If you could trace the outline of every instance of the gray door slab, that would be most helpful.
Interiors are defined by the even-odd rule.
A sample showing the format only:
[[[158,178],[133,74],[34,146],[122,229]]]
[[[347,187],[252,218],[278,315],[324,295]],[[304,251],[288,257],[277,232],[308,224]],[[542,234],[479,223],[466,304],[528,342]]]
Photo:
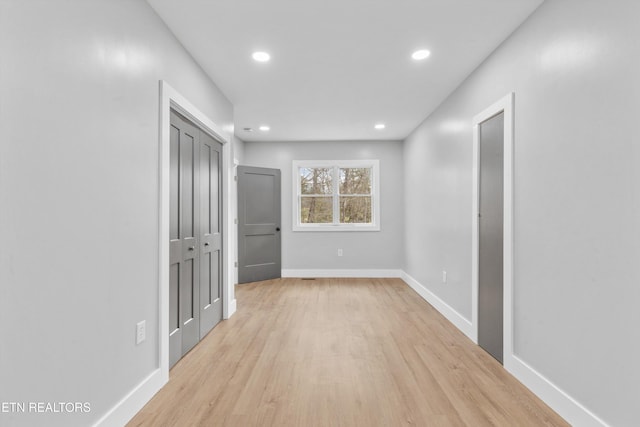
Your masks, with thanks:
[[[244,283],[265,280],[281,277],[281,190],[280,186],[281,178],[280,170],[245,166],[238,166],[238,283]]]
[[[201,136],[200,151],[200,165],[199,169],[200,181],[199,201],[200,205],[200,248],[200,295],[199,299],[200,309],[200,340],[222,319],[222,237],[221,210],[222,202],[221,157],[222,145],[203,132]]]
[[[480,156],[480,186],[479,249],[478,341],[479,345],[500,362],[503,363],[503,248],[504,164],[504,114],[501,113],[480,124],[479,152]]]

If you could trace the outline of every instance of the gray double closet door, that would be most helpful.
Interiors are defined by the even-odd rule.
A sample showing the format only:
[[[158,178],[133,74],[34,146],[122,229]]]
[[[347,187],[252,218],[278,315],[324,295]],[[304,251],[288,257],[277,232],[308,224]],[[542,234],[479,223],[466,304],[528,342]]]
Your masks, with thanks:
[[[222,145],[185,118],[172,110],[171,115],[170,157],[170,275],[169,316],[170,327],[169,350],[170,366],[174,365],[179,359],[196,345],[222,318],[222,243],[221,222],[222,202],[221,157]]]

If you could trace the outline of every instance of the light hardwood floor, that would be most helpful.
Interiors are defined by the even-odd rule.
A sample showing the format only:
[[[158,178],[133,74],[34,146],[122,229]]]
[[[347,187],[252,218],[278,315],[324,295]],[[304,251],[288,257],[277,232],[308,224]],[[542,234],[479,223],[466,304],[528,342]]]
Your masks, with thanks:
[[[400,279],[280,279],[237,286],[238,312],[230,319],[221,323],[171,370],[169,382],[136,416],[128,426],[364,426],[564,426],[569,425],[502,368],[500,364],[469,340]]]

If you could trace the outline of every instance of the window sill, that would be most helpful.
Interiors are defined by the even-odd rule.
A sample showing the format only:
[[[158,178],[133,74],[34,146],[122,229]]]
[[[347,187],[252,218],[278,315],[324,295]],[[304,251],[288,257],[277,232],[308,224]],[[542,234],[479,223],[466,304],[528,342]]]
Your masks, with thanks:
[[[352,232],[354,231],[361,232],[365,231],[374,232],[380,231],[380,225],[338,225],[328,224],[326,225],[294,225],[292,229],[293,232]]]

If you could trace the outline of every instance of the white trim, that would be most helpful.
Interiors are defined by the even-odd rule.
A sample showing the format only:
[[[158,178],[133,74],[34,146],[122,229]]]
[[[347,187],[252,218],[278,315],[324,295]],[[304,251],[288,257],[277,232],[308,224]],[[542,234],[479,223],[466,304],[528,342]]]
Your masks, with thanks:
[[[153,372],[138,385],[135,387],[123,398],[94,424],[95,427],[119,427],[127,424],[162,387],[166,382],[163,378],[161,371],[158,369]]]
[[[232,176],[231,163],[231,137],[166,82],[162,80],[159,83],[159,239],[158,247],[159,277],[159,368],[126,396],[112,409],[98,421],[97,425],[123,425],[135,415],[169,380],[169,231],[170,191],[169,187],[170,159],[170,110],[173,109],[191,120],[204,131],[223,144],[222,154],[223,180],[222,186],[223,214],[223,263],[225,270],[223,277],[223,318],[227,319],[235,312],[236,302],[231,300],[233,283],[233,259],[231,255],[233,230],[229,219],[231,214],[230,197]]]
[[[228,308],[226,313],[223,317],[225,318],[223,319],[228,319],[236,312],[237,308],[237,301],[235,298],[229,303]]]
[[[479,132],[481,123],[502,112],[504,113],[504,168],[503,172],[504,182],[503,231],[503,364],[508,371],[514,362],[513,353],[513,213],[513,157],[514,135],[514,108],[515,94],[511,92],[473,118],[473,123],[472,206],[472,323],[473,326],[471,338],[476,344],[478,340],[478,288],[479,236],[479,223],[478,219],[479,211]]]
[[[231,136],[225,134],[227,139],[223,140],[222,161],[223,173],[222,175],[223,179],[222,186],[223,192],[222,196],[223,210],[222,224],[223,234],[223,239],[222,243],[223,253],[222,262],[224,267],[223,276],[223,307],[222,319],[229,319],[235,311],[235,294],[234,290],[235,282],[235,257],[236,250],[234,234],[236,230],[234,219],[234,209],[231,195],[235,193],[235,186],[233,160],[233,152]]]
[[[610,427],[605,422],[557,386],[518,357],[511,354],[509,367],[505,366],[505,369],[568,422],[572,425],[588,427]],[[478,332],[469,321],[408,274],[402,270],[401,275],[403,280],[463,333],[473,340],[473,334]]]
[[[237,169],[239,165],[238,159],[234,157],[231,183],[233,191],[231,193],[231,216],[233,224],[233,252],[232,250],[233,258],[230,263],[233,273],[233,278],[232,283],[237,284],[238,282],[238,249],[239,245],[238,226],[238,176]]]
[[[472,335],[473,333],[472,323],[467,319],[432,292],[425,286],[420,283],[406,272],[402,271],[401,274],[401,278],[415,291],[425,300],[443,315],[448,320],[473,341]]]
[[[584,427],[610,427],[605,422],[557,386],[518,357],[514,356],[509,370],[508,371],[569,423],[572,425]]]
[[[294,160],[292,163],[292,202],[292,231],[296,232],[300,231],[323,232],[368,231],[380,231],[380,173],[379,160],[374,159],[370,160]],[[357,168],[371,167],[373,175],[371,194],[372,202],[372,224],[340,224],[335,222],[339,216],[339,210],[338,199],[334,198],[333,211],[334,223],[330,224],[301,224],[299,220],[300,188],[300,181],[298,173],[299,167],[321,167],[338,169],[342,167]],[[339,183],[337,179],[333,179],[333,195],[338,194]]]
[[[345,225],[343,224],[313,224],[295,225],[294,223],[292,231],[297,232],[351,232],[355,231],[359,232],[364,231],[368,231],[373,232],[380,231],[380,225],[354,224]]]
[[[400,278],[402,273],[401,270],[389,269],[283,269],[281,272],[282,277],[313,278]]]
[[[476,344],[478,340],[478,297],[479,223],[478,219],[479,207],[479,124],[504,111],[504,177],[503,282],[503,358],[504,368],[531,390],[541,399],[572,425],[607,427],[606,423],[514,354],[514,318],[513,314],[514,276],[513,268],[514,260],[514,142],[514,110],[515,96],[513,91],[473,118],[473,160],[472,169],[473,177],[472,200],[472,323],[471,334],[466,333]]]

